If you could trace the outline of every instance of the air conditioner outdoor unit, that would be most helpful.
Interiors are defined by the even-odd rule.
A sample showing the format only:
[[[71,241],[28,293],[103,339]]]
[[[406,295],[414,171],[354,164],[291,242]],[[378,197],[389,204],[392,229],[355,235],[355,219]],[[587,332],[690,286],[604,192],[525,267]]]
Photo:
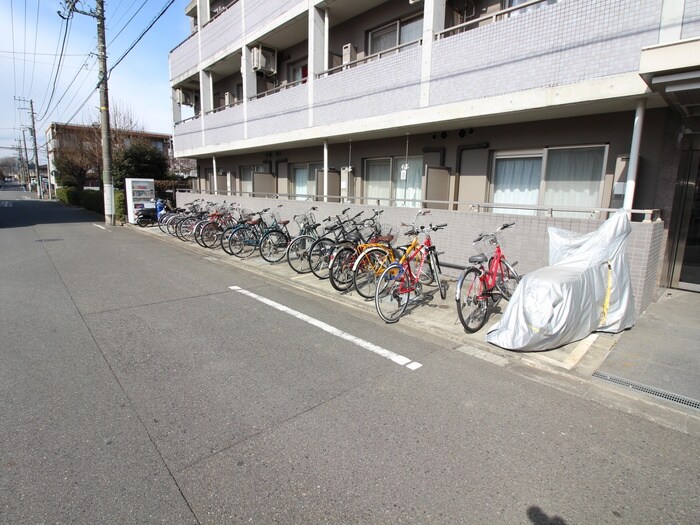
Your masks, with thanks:
[[[229,106],[234,102],[234,98],[230,92],[225,92],[224,95],[224,104],[225,106]]]
[[[194,104],[194,92],[190,90],[177,89],[177,101],[180,105],[193,106]]]
[[[357,52],[355,47],[352,43],[348,43],[343,46],[342,59],[342,63],[345,64],[357,60]]]
[[[267,75],[274,75],[277,71],[276,67],[277,63],[277,51],[276,49],[259,46],[252,49],[252,69],[257,72],[261,72]]]

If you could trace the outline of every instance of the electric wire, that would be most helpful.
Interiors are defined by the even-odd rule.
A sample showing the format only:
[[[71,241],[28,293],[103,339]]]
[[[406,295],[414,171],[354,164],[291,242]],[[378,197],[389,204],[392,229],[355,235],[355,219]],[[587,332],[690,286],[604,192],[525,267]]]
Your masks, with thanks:
[[[139,36],[131,45],[111,67],[108,71],[107,75],[109,75],[129,53],[138,43],[155,24],[165,13],[169,7],[173,4],[175,0],[168,0],[164,6],[159,13],[141,33]]]
[[[62,66],[66,44],[70,30],[72,18],[68,18],[70,19],[66,22],[65,29],[61,49],[61,53],[58,59],[58,65],[56,69],[56,75],[54,78],[51,89],[51,94],[42,115],[38,120],[43,120],[46,115],[48,111],[56,91],[56,89],[60,75],[62,71]]]
[[[36,63],[37,65],[36,56],[36,52],[39,30],[39,17],[41,2],[41,0],[38,0],[37,5],[36,16],[35,31],[34,48],[33,59],[32,72],[29,89],[28,88],[28,93],[31,93],[33,86],[35,75]]]

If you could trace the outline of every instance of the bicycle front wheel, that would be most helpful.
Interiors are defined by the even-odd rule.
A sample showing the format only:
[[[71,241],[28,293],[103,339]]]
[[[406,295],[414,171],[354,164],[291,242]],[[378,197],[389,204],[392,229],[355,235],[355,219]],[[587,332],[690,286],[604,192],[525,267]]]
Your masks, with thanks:
[[[363,251],[355,265],[353,273],[353,283],[359,295],[367,299],[372,299],[375,295],[378,280],[384,270],[390,264],[390,253],[388,248],[375,247]]]
[[[477,268],[473,267],[466,270],[461,276],[457,284],[458,294],[456,298],[458,316],[466,332],[470,333],[474,333],[481,329],[485,324],[488,318],[488,299],[484,294],[483,284],[480,278],[480,273]]]
[[[405,282],[407,274],[404,268],[398,264],[392,264],[385,269],[378,280],[375,293],[375,305],[378,315],[387,323],[396,323],[405,312],[410,298],[410,288],[405,287]]]
[[[282,230],[271,230],[263,236],[260,242],[260,252],[263,259],[270,263],[275,263],[279,261],[284,257],[289,241],[288,237]]]
[[[520,280],[520,277],[510,264],[502,257],[496,280],[496,287],[506,300],[510,300]]]
[[[303,274],[311,272],[309,261],[309,255],[311,247],[317,239],[311,236],[303,235],[292,240],[287,250],[287,260],[290,266],[296,273]]]
[[[329,266],[331,255],[335,247],[335,241],[328,238],[321,238],[313,244],[309,253],[309,261],[311,270],[318,279],[327,279],[329,276]]]
[[[232,254],[240,258],[245,258],[250,256],[254,252],[258,245],[257,236],[254,231],[247,227],[243,227],[233,231],[229,239],[229,247]]]

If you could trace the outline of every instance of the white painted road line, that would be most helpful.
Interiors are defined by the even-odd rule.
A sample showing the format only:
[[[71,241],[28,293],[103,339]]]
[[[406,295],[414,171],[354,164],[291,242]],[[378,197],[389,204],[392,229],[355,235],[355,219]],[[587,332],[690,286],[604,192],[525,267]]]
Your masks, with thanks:
[[[95,226],[99,228],[104,230],[109,231],[107,228],[97,224],[93,223],[93,226]]]
[[[417,362],[367,341],[352,335],[328,324],[285,306],[281,304],[236,286],[230,286],[229,289],[237,292],[259,301],[278,310],[323,330],[330,334],[350,342],[364,349],[379,355],[411,370],[416,370],[423,365]]]

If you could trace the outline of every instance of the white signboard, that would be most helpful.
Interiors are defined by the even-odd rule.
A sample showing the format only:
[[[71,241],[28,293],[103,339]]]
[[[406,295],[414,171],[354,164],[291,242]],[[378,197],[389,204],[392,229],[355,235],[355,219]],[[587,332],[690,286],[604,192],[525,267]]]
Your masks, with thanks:
[[[135,224],[136,220],[136,213],[143,208],[155,208],[155,191],[153,179],[137,179],[125,178],[127,216],[130,223]]]

